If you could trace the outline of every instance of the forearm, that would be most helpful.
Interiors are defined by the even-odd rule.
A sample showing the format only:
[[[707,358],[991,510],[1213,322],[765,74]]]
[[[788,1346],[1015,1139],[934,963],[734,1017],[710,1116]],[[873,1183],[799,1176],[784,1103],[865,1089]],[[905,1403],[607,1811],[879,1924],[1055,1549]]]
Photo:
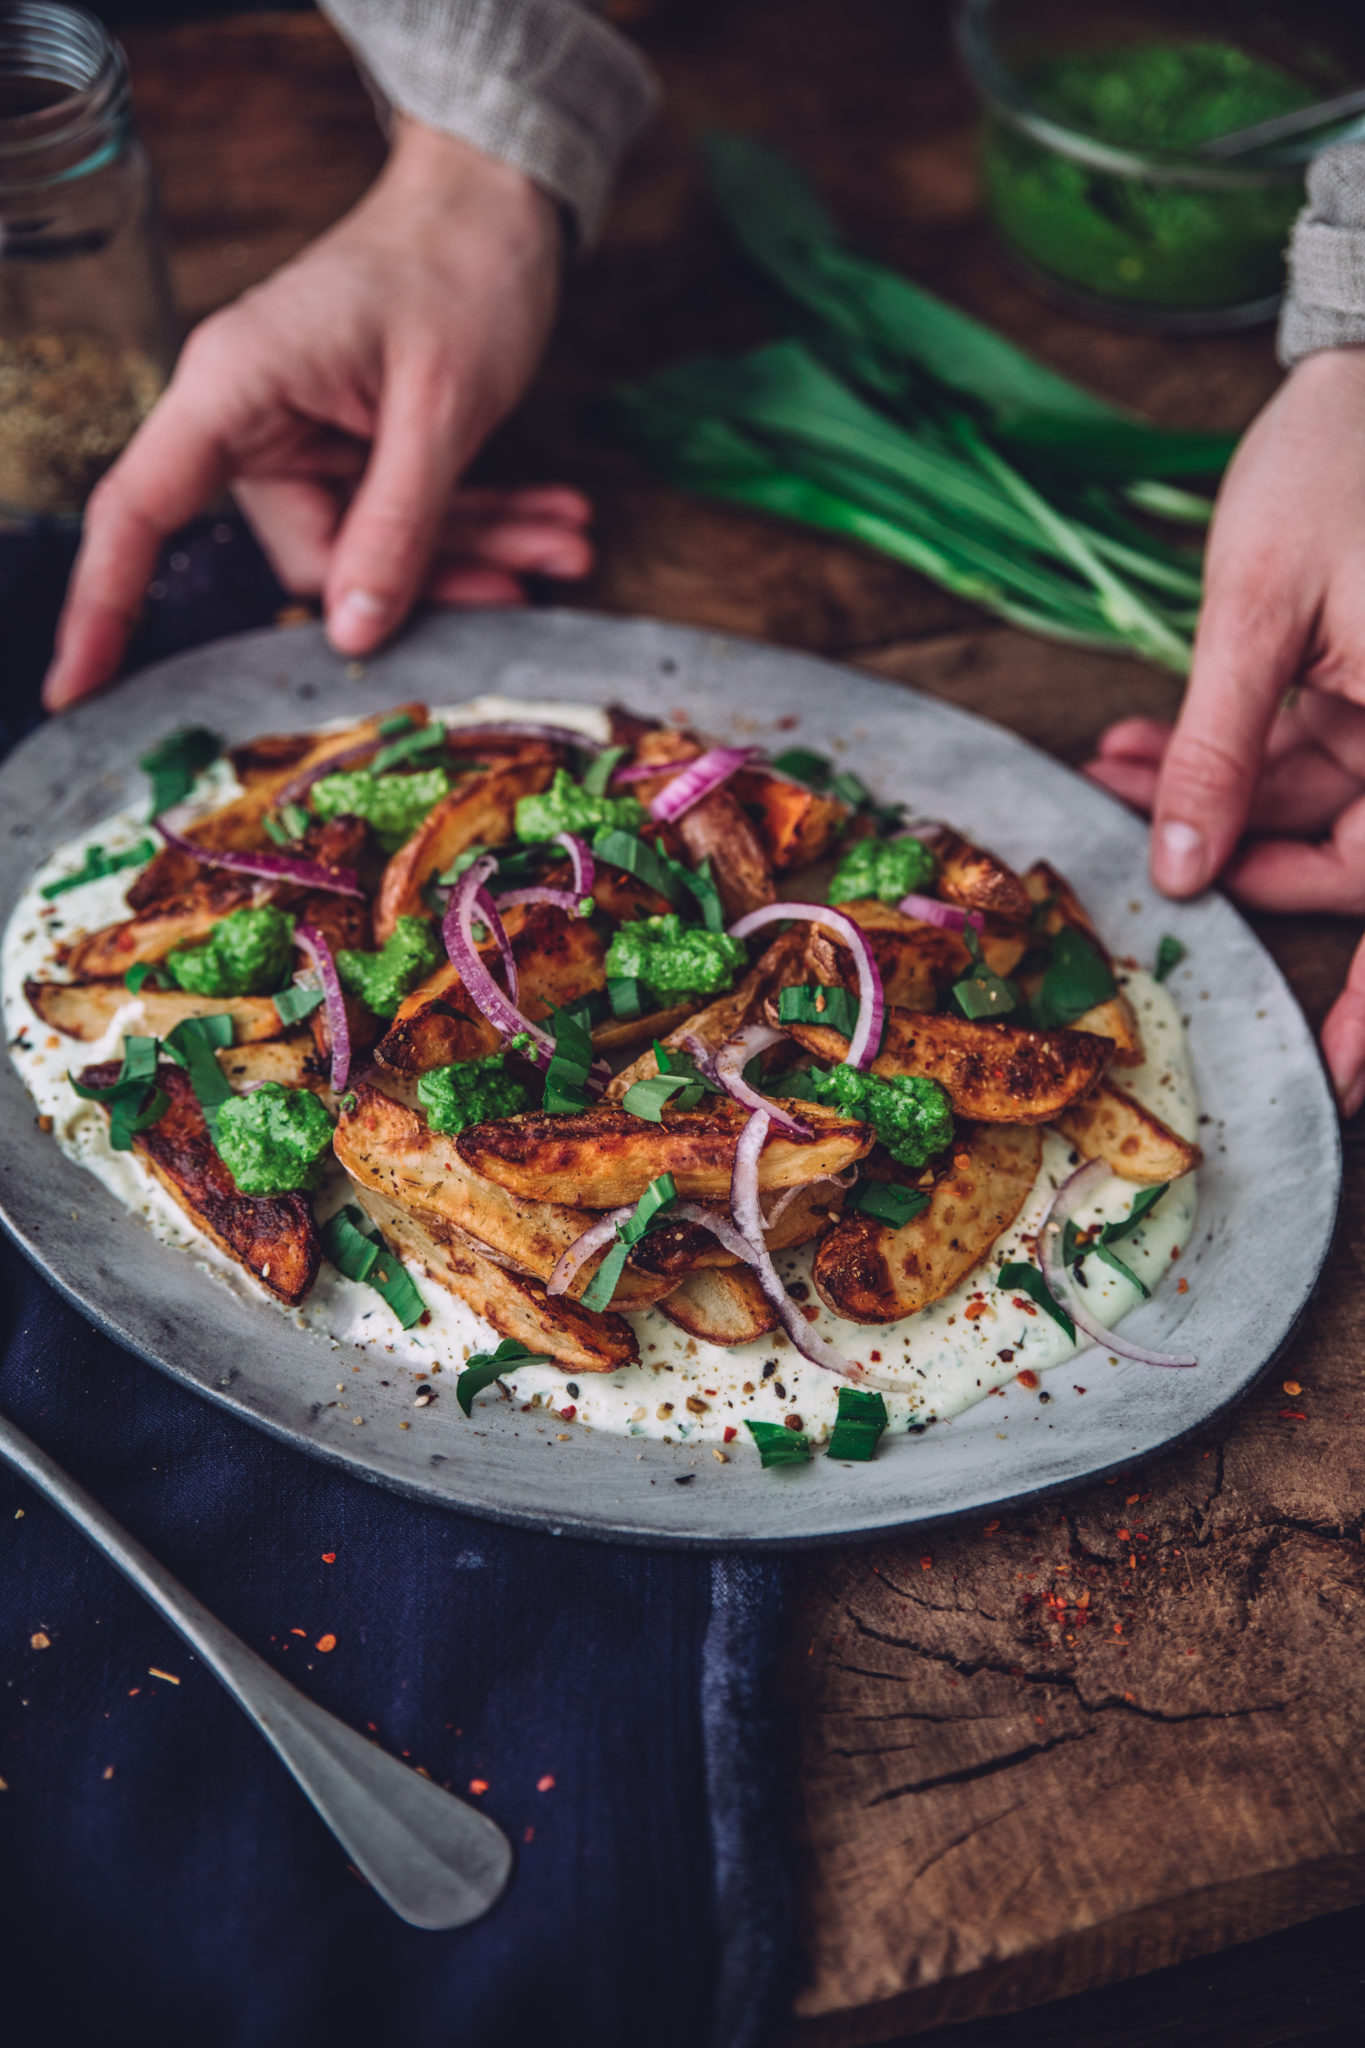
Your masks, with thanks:
[[[1327,348],[1365,347],[1365,143],[1352,143],[1325,150],[1311,165],[1308,177],[1308,201],[1293,231],[1289,252],[1289,288],[1280,322],[1278,343],[1280,359],[1288,368],[1310,353]]]
[[[620,159],[652,111],[657,91],[650,70],[632,45],[579,0],[321,0],[324,10],[347,39],[379,91],[391,105],[519,170],[569,211],[579,241],[590,242],[597,230]]]

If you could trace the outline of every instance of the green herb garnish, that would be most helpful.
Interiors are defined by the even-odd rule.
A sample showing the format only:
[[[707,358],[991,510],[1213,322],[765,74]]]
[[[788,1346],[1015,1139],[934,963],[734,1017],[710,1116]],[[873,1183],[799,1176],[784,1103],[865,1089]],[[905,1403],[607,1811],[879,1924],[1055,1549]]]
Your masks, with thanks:
[[[724,1094],[700,1072],[693,1056],[683,1051],[666,1049],[656,1038],[654,1049],[659,1072],[633,1083],[622,1099],[622,1107],[632,1114],[656,1124],[662,1122],[662,1111],[672,1099],[678,1109],[691,1109],[697,1106],[706,1092]]]
[[[845,1199],[845,1210],[853,1209],[869,1215],[896,1228],[902,1227],[930,1205],[931,1195],[925,1190],[908,1188],[895,1183],[872,1181],[860,1181]]]
[[[311,987],[295,982],[284,990],[273,995],[272,1001],[282,1025],[287,1027],[296,1024],[316,1010],[324,1002],[324,991],[319,987]]]
[[[627,872],[677,907],[683,902],[684,887],[678,878],[680,864],[669,861],[635,834],[616,827],[603,827],[596,832],[591,846],[597,859]]]
[[[138,993],[150,982],[154,989],[164,985],[159,969],[159,963],[148,961],[137,961],[127,970],[123,978],[125,987],[132,993]]]
[[[870,1462],[888,1423],[886,1404],[881,1392],[841,1386],[838,1391],[838,1406],[836,1424],[828,1445],[828,1456],[856,1462]]]
[[[1130,1234],[1147,1216],[1166,1193],[1170,1182],[1144,1188],[1137,1194],[1126,1217],[1103,1226],[1099,1234],[1099,1243],[1111,1244]]]
[[[608,746],[594,758],[581,777],[581,786],[589,795],[600,797],[608,795],[612,775],[618,766],[631,750],[627,745]]]
[[[139,759],[139,765],[152,780],[151,818],[155,819],[181,802],[190,792],[199,773],[222,754],[222,738],[201,726],[189,726],[171,733]]]
[[[781,989],[778,1000],[779,1022],[825,1026],[851,1040],[856,1029],[860,1008],[859,999],[844,987],[809,984],[787,986]]]
[[[327,1258],[347,1279],[370,1285],[382,1297],[405,1330],[418,1323],[426,1312],[422,1297],[408,1273],[377,1231],[367,1228],[368,1220],[359,1208],[349,1203],[319,1227],[322,1247]]]
[[[1065,926],[1052,938],[1050,960],[1038,995],[1031,1008],[1036,1026],[1042,1030],[1068,1026],[1116,994],[1116,984],[1110,967],[1093,942],[1073,927]]]
[[[1188,949],[1182,941],[1172,935],[1163,935],[1159,942],[1154,969],[1154,980],[1163,983],[1186,956]]]
[[[974,964],[970,973],[952,987],[952,996],[963,1016],[973,1021],[1012,1014],[1020,1008],[1020,997],[1013,984],[999,976],[985,963],[976,929],[968,923],[962,933]]]
[[[380,738],[391,738],[414,728],[415,720],[410,713],[400,712],[391,715],[382,720],[376,729]]]
[[[1075,1341],[1075,1326],[1070,1314],[1055,1301],[1040,1270],[1030,1263],[1012,1262],[1001,1266],[995,1282],[997,1288],[1025,1293],[1061,1327],[1070,1340]]]
[[[606,990],[612,1017],[623,1021],[637,1018],[656,1008],[656,1002],[642,981],[635,977],[608,976]]]
[[[43,899],[49,901],[83,884],[104,879],[113,874],[129,868],[145,866],[155,855],[158,848],[150,838],[145,838],[132,847],[115,853],[108,853],[102,845],[92,844],[86,851],[81,868],[44,886],[40,892]]]
[[[425,754],[438,751],[444,747],[447,735],[444,723],[436,721],[398,736],[377,752],[369,764],[368,772],[373,775],[379,775]]]
[[[110,1111],[110,1147],[116,1151],[129,1151],[134,1136],[156,1123],[169,1105],[169,1097],[155,1086],[159,1047],[155,1037],[126,1035],[122,1064],[114,1082],[102,1087],[88,1086],[68,1075],[73,1090],[83,1099],[100,1102]]]
[[[210,1134],[216,1143],[218,1110],[233,1092],[216,1058],[216,1053],[233,1045],[234,1030],[232,1017],[226,1013],[184,1018],[165,1039],[165,1053],[186,1071]]]
[[[746,1419],[746,1427],[752,1435],[760,1454],[762,1468],[766,1469],[809,1462],[812,1454],[810,1441],[804,1432],[788,1428],[784,1425]]]
[[[509,1338],[503,1340],[493,1353],[473,1353],[456,1381],[456,1398],[467,1417],[471,1415],[473,1401],[477,1394],[496,1381],[506,1372],[515,1371],[519,1366],[549,1364],[553,1362],[548,1355],[531,1353],[519,1340]]]
[[[543,1108],[550,1114],[577,1114],[589,1107],[587,1083],[594,1057],[590,1029],[575,1008],[567,1007],[552,1009],[548,1024],[555,1049],[545,1074]]]
[[[677,1200],[677,1192],[672,1175],[666,1173],[653,1180],[639,1200],[632,1215],[616,1225],[616,1243],[611,1245],[581,1299],[583,1307],[603,1313],[610,1306],[630,1251]]]

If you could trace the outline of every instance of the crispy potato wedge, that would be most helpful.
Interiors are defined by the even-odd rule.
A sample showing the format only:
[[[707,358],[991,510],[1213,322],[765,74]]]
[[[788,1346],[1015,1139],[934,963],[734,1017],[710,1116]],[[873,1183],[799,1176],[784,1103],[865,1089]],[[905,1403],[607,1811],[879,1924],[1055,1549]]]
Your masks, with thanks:
[[[1078,1031],[1035,1032],[1000,1023],[979,1023],[948,1015],[927,1015],[888,1008],[882,1051],[871,1067],[876,1076],[921,1075],[935,1080],[946,1090],[956,1114],[972,1120],[1000,1123],[1042,1123],[1055,1121],[1060,1112],[1094,1086],[1110,1057],[1109,1041]],[[830,1027],[793,1024],[783,1027],[803,1049],[830,1063],[845,1059],[848,1041]]]
[[[537,1114],[468,1126],[455,1141],[466,1166],[520,1197],[601,1209],[637,1201],[654,1179],[670,1172],[682,1198],[723,1201],[728,1195],[737,1142],[748,1117],[739,1104],[709,1096],[696,1110],[667,1109],[660,1125],[649,1124],[614,1105],[602,1104],[574,1117]],[[871,1150],[872,1131],[816,1103],[802,1104],[798,1113],[814,1132],[810,1139],[798,1139],[781,1132],[769,1139],[758,1162],[760,1190],[783,1189],[844,1171]]]
[[[590,922],[552,905],[512,906],[504,922],[518,967],[518,1008],[534,1023],[547,1018],[552,1009],[605,986],[605,947]],[[498,1050],[502,1035],[482,1016],[454,966],[447,962],[405,999],[376,1050],[380,1064],[411,1075],[439,1065],[480,1058]],[[490,963],[498,957],[491,941],[479,950]]]
[[[186,1018],[226,1012],[233,1018],[235,1043],[242,1044],[280,1038],[283,1028],[271,998],[220,998],[145,989],[135,996],[120,982],[76,984],[30,981],[25,984],[26,1000],[44,1023],[66,1035],[89,1043],[102,1037],[121,1008],[134,1005],[133,1025],[150,1035],[164,1037]]]
[[[428,1277],[454,1294],[492,1326],[500,1337],[517,1339],[532,1352],[548,1354],[561,1369],[582,1373],[610,1372],[639,1358],[634,1330],[621,1314],[591,1312],[567,1297],[549,1297],[541,1279],[507,1269],[441,1219],[427,1214],[419,1217],[367,1187],[356,1186],[357,1198],[393,1248],[419,1262]]]
[[[765,999],[784,984],[804,979],[804,934],[798,928],[777,938],[735,988],[684,1019],[665,1034],[656,1032],[667,1049],[677,1049],[692,1035],[714,1052],[746,1024],[763,1018]],[[605,1100],[618,1102],[636,1080],[658,1073],[658,1064],[652,1047],[614,1077],[607,1087]]]
[[[951,1158],[932,1186],[930,1206],[899,1229],[860,1212],[847,1212],[818,1248],[812,1270],[813,1284],[828,1307],[837,1314],[860,1324],[882,1324],[908,1316],[948,1294],[980,1261],[1021,1210],[1033,1186],[1041,1162],[1042,1136],[1036,1126],[984,1124],[959,1131]]]
[[[873,898],[842,902],[836,907],[869,935],[887,1003],[910,1010],[934,1010],[954,983],[969,972],[972,958],[961,936],[905,914]],[[827,928],[811,924],[807,928],[806,979],[856,990],[858,977],[852,955]],[[989,918],[979,940],[985,964],[1002,977],[1012,973],[1027,949],[1027,934],[1014,927]]]
[[[431,1131],[421,1116],[365,1081],[355,1087],[356,1107],[339,1118],[334,1141],[337,1156],[355,1183],[425,1218],[432,1216],[466,1234],[490,1253],[543,1280],[548,1278],[558,1258],[597,1218],[569,1205],[519,1199],[467,1167],[456,1150],[456,1141]],[[670,1289],[688,1268],[658,1274],[642,1270],[632,1259],[625,1268],[614,1299],[623,1310],[647,1307]],[[601,1259],[586,1262],[571,1287],[575,1297],[584,1291]]]
[[[1086,1159],[1102,1158],[1122,1178],[1149,1185],[1167,1182],[1195,1169],[1202,1161],[1201,1148],[1180,1138],[1162,1120],[1114,1083],[1103,1079],[1093,1093],[1072,1105],[1052,1120],[1056,1129]]]
[[[975,845],[950,828],[945,827],[926,839],[938,861],[938,889],[943,898],[966,908],[993,914],[1013,923],[1027,925],[1032,911],[1032,902],[1021,878],[994,854]]]
[[[380,946],[391,936],[401,915],[431,915],[422,894],[427,884],[473,844],[497,845],[512,838],[517,799],[546,789],[552,780],[558,754],[545,746],[537,754],[502,766],[469,770],[431,811],[416,832],[388,861],[375,902],[374,930]]]
[[[690,808],[672,827],[693,866],[708,858],[727,915],[731,920],[775,899],[772,868],[759,835],[739,800],[726,785]],[[637,747],[637,761],[641,764],[678,764],[697,757],[704,749],[690,734],[660,728],[643,735]],[[646,806],[665,784],[662,775],[658,781],[643,779],[631,789]]]
[[[1036,862],[1026,873],[1023,881],[1035,905],[1051,901],[1044,928],[1051,935],[1068,925],[1088,938],[1112,968],[1113,958],[1068,881],[1050,863]],[[1144,1050],[1136,1016],[1126,996],[1120,992],[1078,1018],[1074,1027],[1113,1041],[1112,1064],[1135,1067],[1143,1062]],[[1028,994],[1035,994],[1042,977],[1030,978]]]
[[[692,1005],[688,1003],[649,1013],[633,1019],[610,1019],[593,1027],[592,1041],[595,1051],[608,1054],[629,1050],[633,1046],[660,1038],[686,1022],[692,1011]]]
[[[280,1300],[293,1307],[306,1297],[316,1278],[322,1251],[310,1201],[302,1193],[268,1198],[242,1195],[214,1146],[189,1079],[182,1069],[168,1061],[159,1064],[155,1083],[170,1099],[162,1118],[133,1138],[133,1149],[186,1214],[221,1248]],[[120,1071],[120,1062],[108,1062],[87,1068],[79,1078],[88,1086],[110,1086]]]
[[[337,1101],[331,1089],[327,1061],[319,1057],[310,1034],[300,1031],[286,1039],[235,1046],[217,1052],[216,1058],[231,1086],[238,1092],[246,1092],[266,1082],[277,1082],[285,1087],[307,1088],[319,1096],[334,1114]]]
[[[819,793],[757,767],[741,769],[728,785],[755,824],[772,869],[776,872],[802,867],[826,857],[849,820],[849,806],[833,796]]]
[[[692,1274],[657,1306],[671,1322],[692,1336],[727,1348],[756,1341],[777,1328],[777,1314],[748,1268],[709,1268]]]

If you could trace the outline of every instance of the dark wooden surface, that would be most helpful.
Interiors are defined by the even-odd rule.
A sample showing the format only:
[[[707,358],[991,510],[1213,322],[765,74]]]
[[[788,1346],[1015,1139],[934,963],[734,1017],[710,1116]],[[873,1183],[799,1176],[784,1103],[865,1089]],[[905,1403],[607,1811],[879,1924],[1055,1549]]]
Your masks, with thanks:
[[[1349,1140],[1343,1229],[1322,1291],[1291,1348],[1229,1422],[1206,1440],[1056,1506],[802,1563],[790,1678],[803,1713],[803,1886],[808,1962],[793,2038],[810,2046],[902,2038],[974,2048],[992,2044],[1235,2044],[1341,2039],[1358,2018],[1365,1868],[1365,1564],[1365,1365],[1362,1149]],[[661,489],[603,435],[596,401],[609,381],[693,350],[729,348],[777,332],[778,311],[707,209],[693,143],[702,126],[732,124],[771,136],[803,158],[861,241],[1074,374],[1174,425],[1240,427],[1277,381],[1267,334],[1183,343],[1111,333],[1046,307],[1004,271],[978,218],[969,104],[948,55],[943,6],[910,0],[697,0],[641,30],[668,86],[667,110],[629,168],[602,248],[571,275],[562,327],[535,393],[484,461],[489,475],[571,477],[597,496],[602,561],[581,602],[748,633],[843,658],[994,717],[1075,763],[1114,716],[1174,709],[1177,685],[1154,670],[1029,639],[860,550]],[[160,172],[181,308],[192,319],[265,274],[346,206],[374,173],[382,148],[348,56],[316,17],[252,17],[130,36],[140,120]],[[1320,1018],[1357,934],[1342,922],[1312,920],[1264,929],[1311,1018]]]

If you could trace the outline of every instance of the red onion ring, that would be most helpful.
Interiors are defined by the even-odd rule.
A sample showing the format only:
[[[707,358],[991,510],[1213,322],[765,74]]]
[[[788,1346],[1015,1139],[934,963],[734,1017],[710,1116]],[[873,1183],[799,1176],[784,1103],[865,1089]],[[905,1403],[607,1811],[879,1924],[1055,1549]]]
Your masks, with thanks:
[[[714,1057],[714,1074],[717,1081],[734,1100],[752,1112],[763,1111],[774,1125],[799,1138],[812,1137],[811,1127],[782,1109],[773,1101],[748,1084],[743,1077],[743,1069],[754,1056],[787,1039],[785,1032],[763,1023],[755,1023],[744,1028],[721,1047]]]
[[[498,909],[543,903],[562,909],[570,916],[587,916],[595,872],[595,861],[589,846],[577,835],[566,831],[555,834],[555,842],[567,850],[573,869],[573,889],[566,890],[537,885],[502,893],[496,900]]]
[[[158,818],[152,823],[168,845],[208,867],[216,867],[308,889],[367,900],[355,870],[347,868],[328,868],[317,862],[280,853],[250,852],[202,847]]]
[[[528,721],[506,721],[472,724],[453,723],[447,716],[447,740],[457,742],[509,738],[539,739],[548,743],[573,746],[595,756],[603,751],[605,743],[574,729]]]
[[[500,894],[494,901],[498,911],[522,905],[546,904],[563,910],[570,916],[577,917],[584,914],[583,907],[587,899],[574,892],[543,886],[529,886]]]
[[[1110,1175],[1106,1161],[1097,1158],[1082,1165],[1056,1190],[1038,1233],[1039,1262],[1046,1282],[1056,1301],[1070,1314],[1077,1327],[1091,1339],[1115,1354],[1147,1365],[1171,1368],[1191,1368],[1199,1363],[1195,1357],[1156,1352],[1119,1337],[1089,1312],[1077,1297],[1077,1290],[1073,1287],[1062,1254],[1065,1224],[1092,1194],[1096,1186]]]
[[[754,747],[716,747],[688,760],[664,769],[670,779],[649,803],[650,814],[660,823],[672,823],[720,787],[758,752]]]
[[[344,995],[331,948],[323,934],[310,924],[299,924],[294,933],[295,941],[317,975],[323,991],[323,1005],[328,1027],[331,1058],[330,1080],[333,1091],[339,1094],[346,1089],[352,1058],[352,1049]]]
[[[729,928],[731,937],[744,938],[768,924],[792,918],[806,920],[831,930],[853,954],[859,977],[859,1017],[845,1057],[845,1064],[861,1069],[870,1065],[880,1046],[886,1007],[883,987],[869,937],[849,917],[825,905],[796,901],[782,901],[750,911]]]
[[[577,835],[566,831],[555,834],[555,843],[563,846],[569,855],[573,868],[573,889],[585,897],[592,893],[595,876],[595,859],[587,843]]]
[[[475,909],[479,920],[485,924],[498,947],[504,973],[507,993],[514,1005],[519,1000],[519,973],[512,945],[496,906],[485,888],[481,888],[476,894]]]
[[[635,1214],[635,1205],[628,1204],[607,1212],[570,1244],[557,1260],[546,1283],[546,1294],[553,1296],[564,1294],[587,1259],[597,1250],[607,1245],[615,1238],[618,1224]]]
[[[471,934],[476,912],[499,940],[500,952],[507,938],[485,885],[497,866],[496,856],[485,855],[471,865],[459,879],[449,898],[441,929],[448,955],[481,1014],[506,1038],[525,1033],[531,1042],[524,1055],[539,1067],[547,1067],[555,1049],[549,1037],[521,1013],[512,997],[499,988],[478,954]]]
[[[821,1175],[811,1182],[798,1184],[782,1192],[767,1214],[766,1227],[771,1231],[795,1199],[809,1187],[831,1183],[842,1189],[852,1186],[858,1177],[858,1169],[856,1165],[842,1174]]]
[[[355,744],[302,770],[279,790],[272,801],[276,808],[288,803],[302,800],[318,780],[361,763],[381,750],[388,742],[387,738],[376,733],[374,737]]]
[[[947,931],[961,932],[967,924],[979,933],[984,930],[984,918],[980,912],[968,912],[958,907],[911,891],[896,906],[901,913]]]

